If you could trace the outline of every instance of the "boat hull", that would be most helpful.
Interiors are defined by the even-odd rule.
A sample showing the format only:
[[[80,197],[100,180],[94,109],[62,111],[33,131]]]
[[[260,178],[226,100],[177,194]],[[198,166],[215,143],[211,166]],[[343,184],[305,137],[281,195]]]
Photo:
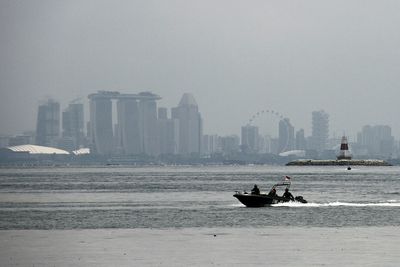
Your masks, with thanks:
[[[243,204],[247,207],[262,207],[269,206],[273,204],[281,203],[290,201],[290,199],[278,196],[272,196],[265,194],[251,194],[238,192],[233,195],[236,198]],[[302,196],[298,196],[294,198],[295,203],[296,202],[303,203],[307,203],[307,202]]]
[[[238,199],[241,203],[248,207],[261,207],[268,206],[274,204],[276,204],[282,202],[288,202],[289,200],[285,198],[276,196],[271,196],[264,194],[257,195],[253,194],[237,193],[233,195],[233,196]]]

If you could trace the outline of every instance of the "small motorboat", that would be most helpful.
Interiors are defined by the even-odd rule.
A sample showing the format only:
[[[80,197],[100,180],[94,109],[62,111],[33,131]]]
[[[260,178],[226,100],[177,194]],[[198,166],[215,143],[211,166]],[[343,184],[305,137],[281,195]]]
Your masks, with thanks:
[[[307,203],[307,201],[301,196],[292,197],[292,199],[277,195],[276,192],[279,189],[289,190],[291,184],[290,177],[285,176],[283,181],[278,183],[273,186],[268,194],[264,193],[260,193],[256,192],[248,193],[245,191],[242,192],[238,191],[233,195],[236,198],[243,204],[247,207],[260,207],[269,206],[273,204],[281,203],[286,202],[293,201],[301,203]]]

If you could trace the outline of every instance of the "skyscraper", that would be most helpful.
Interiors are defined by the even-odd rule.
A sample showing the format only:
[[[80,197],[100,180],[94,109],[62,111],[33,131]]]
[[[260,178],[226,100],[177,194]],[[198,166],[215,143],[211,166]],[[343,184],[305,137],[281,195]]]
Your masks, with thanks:
[[[143,152],[148,155],[157,155],[160,153],[159,148],[159,136],[157,128],[157,105],[156,101],[152,97],[156,96],[152,93],[146,92],[142,92],[144,93],[139,93],[139,96],[147,97],[139,100],[139,106],[141,118],[140,119],[140,123],[142,134],[143,139],[142,143],[143,147]]]
[[[157,155],[159,152],[158,143],[157,120],[157,106],[156,102],[160,97],[149,92],[144,92],[137,94],[121,94],[117,92],[100,91],[96,93],[88,95],[90,101],[90,137],[94,153],[106,155],[114,153],[129,154],[134,154],[145,153],[149,155]],[[115,125],[116,145],[114,147],[112,112],[112,100],[117,100],[117,124]]]
[[[118,146],[122,154],[128,155],[137,154],[143,153],[142,144],[143,137],[140,126],[140,120],[141,122],[139,107],[138,102],[134,99],[122,99],[117,100],[117,104],[118,136],[117,140]]]
[[[44,146],[56,146],[57,139],[60,137],[60,104],[50,98],[45,104],[39,105],[38,110],[37,122],[36,131],[36,144]]]
[[[242,151],[244,152],[253,153],[257,153],[259,149],[259,129],[257,126],[247,125],[241,127],[241,143]]]
[[[202,131],[202,121],[201,116],[198,110],[198,106],[193,96],[193,95],[186,93],[182,96],[178,106],[172,109],[172,118],[179,120],[179,153],[182,154],[201,153]]]
[[[215,134],[213,135],[203,135],[202,148],[202,153],[205,155],[209,155],[222,152],[222,146],[221,137]]]
[[[178,154],[179,136],[179,121],[176,119],[169,119],[167,115],[167,108],[158,108],[158,122],[159,144],[160,154]]]
[[[393,152],[394,142],[394,138],[391,133],[391,127],[386,125],[379,125],[373,126],[367,125],[362,128],[362,131],[360,135],[361,139],[361,145],[367,149],[369,155],[372,155],[380,157],[390,157]]]
[[[294,149],[294,128],[291,124],[288,118],[285,118],[279,121],[279,153],[292,150]]]
[[[225,136],[221,138],[221,142],[222,150],[223,153],[228,154],[234,153],[239,151],[239,147],[240,141],[239,137],[236,135],[228,135],[230,136]]]
[[[296,132],[296,136],[295,140],[296,144],[296,149],[299,150],[305,150],[307,147],[307,145],[305,137],[304,129],[301,129]]]
[[[316,111],[312,112],[312,132],[310,148],[319,152],[321,152],[326,149],[327,143],[328,143],[329,131],[329,116],[325,111],[321,110],[320,111]]]
[[[112,107],[111,93],[101,93],[99,94],[95,94],[89,95],[90,103],[90,130],[91,150],[96,154],[106,155],[112,153],[114,148],[113,143]]]
[[[62,134],[63,140],[70,141],[70,145],[64,148],[70,151],[78,149],[83,145],[84,141],[84,135],[83,131],[84,123],[84,113],[83,104],[79,103],[70,103],[68,107],[63,111],[62,116],[62,126],[63,130]]]

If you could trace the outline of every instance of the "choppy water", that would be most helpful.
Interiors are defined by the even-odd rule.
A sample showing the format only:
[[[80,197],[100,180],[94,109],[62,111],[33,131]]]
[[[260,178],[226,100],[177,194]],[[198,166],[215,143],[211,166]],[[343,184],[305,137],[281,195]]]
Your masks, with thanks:
[[[124,168],[119,167],[30,169],[0,169],[0,229],[87,229],[110,228],[175,228],[198,227],[240,227],[290,226],[307,227],[372,226],[400,226],[400,167],[360,167],[347,171],[345,167],[294,167],[272,166],[206,167],[168,167]],[[310,202],[306,204],[287,203],[263,208],[246,208],[232,196],[235,190],[250,190],[254,184],[258,184],[262,191],[268,191],[273,184],[281,179],[282,175],[289,175],[293,177],[292,190],[293,195],[301,195]]]

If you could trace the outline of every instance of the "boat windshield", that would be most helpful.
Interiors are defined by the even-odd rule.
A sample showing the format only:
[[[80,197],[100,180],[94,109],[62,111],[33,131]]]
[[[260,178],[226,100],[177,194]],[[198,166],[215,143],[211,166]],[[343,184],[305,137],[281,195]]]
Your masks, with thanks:
[[[284,181],[280,182],[274,185],[272,188],[273,189],[284,187],[289,189],[291,184],[291,182],[289,181]]]

